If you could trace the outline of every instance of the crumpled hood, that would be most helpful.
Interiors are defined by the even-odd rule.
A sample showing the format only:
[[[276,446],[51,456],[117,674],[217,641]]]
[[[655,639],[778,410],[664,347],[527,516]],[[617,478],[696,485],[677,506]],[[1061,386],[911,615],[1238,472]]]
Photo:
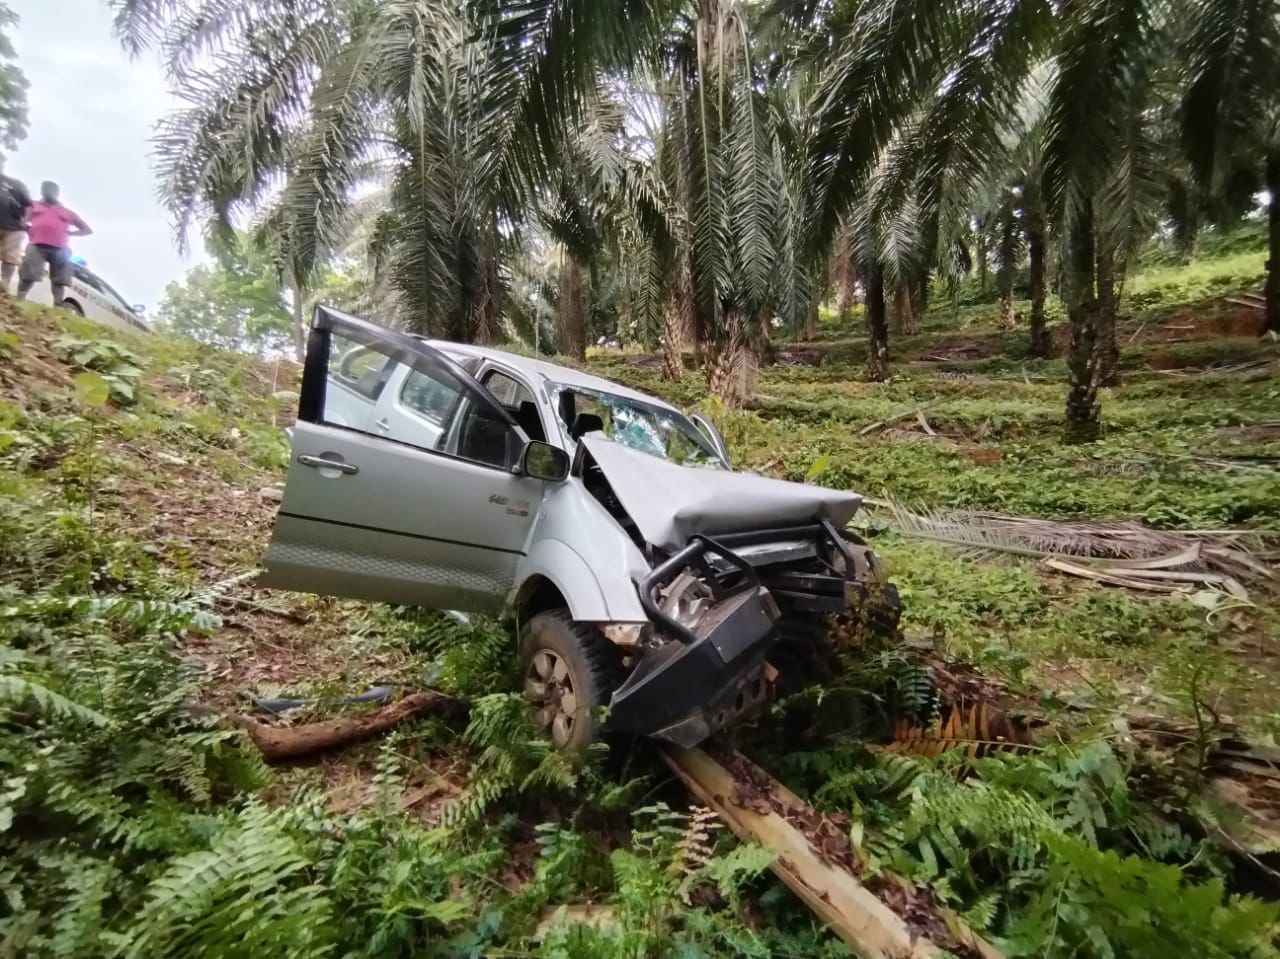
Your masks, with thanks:
[[[693,534],[714,535],[804,524],[826,518],[840,529],[853,517],[863,500],[856,494],[745,473],[684,467],[611,441],[602,434],[588,435],[581,439],[611,485],[616,495],[648,544],[670,550],[682,548]]]

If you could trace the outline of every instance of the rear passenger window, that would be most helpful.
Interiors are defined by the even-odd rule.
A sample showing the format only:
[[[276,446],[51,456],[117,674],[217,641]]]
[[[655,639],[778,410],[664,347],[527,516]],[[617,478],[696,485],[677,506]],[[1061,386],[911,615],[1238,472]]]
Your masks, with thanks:
[[[329,377],[331,383],[335,382],[341,387],[369,399],[376,399],[381,387],[380,375],[387,364],[387,355],[368,346],[364,346],[334,333],[331,338],[329,357]]]
[[[439,425],[442,425],[458,394],[439,380],[415,370],[410,370],[401,389],[400,400],[403,405],[414,412]]]
[[[492,371],[485,379],[484,384],[489,391],[501,404],[509,409],[516,409],[522,401],[532,402],[533,398],[528,389],[512,378],[498,371]]]
[[[464,381],[415,352],[376,338],[360,341],[331,330],[322,419],[326,424],[352,429],[378,438],[503,469],[512,468],[522,447],[516,431],[496,414],[473,399],[476,384]]]

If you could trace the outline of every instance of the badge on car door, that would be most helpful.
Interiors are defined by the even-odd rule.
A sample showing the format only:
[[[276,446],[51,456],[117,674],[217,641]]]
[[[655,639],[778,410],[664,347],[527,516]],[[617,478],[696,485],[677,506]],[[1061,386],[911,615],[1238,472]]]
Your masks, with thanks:
[[[507,515],[519,517],[527,517],[530,512],[530,502],[526,500],[511,500],[507,497],[498,494],[494,494],[489,497],[490,504],[505,507]]]

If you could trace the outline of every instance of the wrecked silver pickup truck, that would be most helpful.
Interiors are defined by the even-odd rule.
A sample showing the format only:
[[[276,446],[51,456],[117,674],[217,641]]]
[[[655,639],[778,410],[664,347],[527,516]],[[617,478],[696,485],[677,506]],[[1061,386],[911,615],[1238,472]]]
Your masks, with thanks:
[[[858,495],[732,471],[725,440],[711,423],[634,390],[567,368],[491,349],[422,340],[320,306],[311,329],[287,483],[266,561],[265,586],[444,609],[515,614],[525,690],[558,747],[581,749],[604,728],[690,746],[759,709],[770,700],[776,660],[790,643],[821,642],[832,616],[855,620],[876,631],[896,631],[899,603],[871,549],[843,528],[861,505]]]

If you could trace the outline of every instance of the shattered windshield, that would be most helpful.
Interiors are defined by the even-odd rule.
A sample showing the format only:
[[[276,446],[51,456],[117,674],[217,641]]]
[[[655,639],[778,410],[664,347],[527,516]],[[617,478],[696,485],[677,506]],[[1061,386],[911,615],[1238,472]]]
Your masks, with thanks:
[[[575,441],[586,433],[601,431],[614,442],[683,466],[721,469],[725,467],[710,444],[693,423],[680,414],[630,398],[563,384],[549,383],[548,388],[565,429]]]

